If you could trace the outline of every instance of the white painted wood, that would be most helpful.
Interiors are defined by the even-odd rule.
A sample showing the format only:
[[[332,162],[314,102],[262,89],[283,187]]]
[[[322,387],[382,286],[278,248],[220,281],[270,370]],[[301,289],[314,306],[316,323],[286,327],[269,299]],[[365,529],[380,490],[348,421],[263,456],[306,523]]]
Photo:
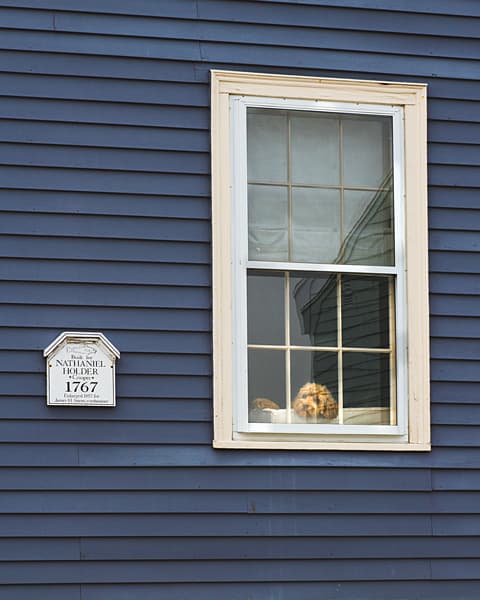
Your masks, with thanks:
[[[426,195],[426,138],[425,85],[316,78],[212,71],[212,181],[213,265],[215,447],[245,448],[397,450],[429,450],[429,411],[428,295]],[[249,430],[246,378],[246,268],[272,270],[392,275],[396,278],[396,326],[397,374],[396,385],[398,426],[387,426],[388,433],[373,435],[365,429],[361,435],[352,434],[346,428],[359,426],[314,425],[314,433],[324,426],[328,428],[326,434],[299,433],[235,433],[235,429]],[[391,115],[394,123],[395,267],[376,267],[247,261],[246,235],[239,233],[247,231],[245,109],[248,105],[331,111]],[[236,209],[232,223],[232,188],[234,190],[233,203],[240,202],[244,206]],[[233,115],[235,142],[230,133],[230,109]],[[233,405],[239,407],[234,426]],[[331,435],[331,427],[336,427],[339,434]],[[239,300],[245,309],[237,309]],[[240,352],[234,349],[242,343]],[[392,411],[391,422],[396,419]]]
[[[280,262],[254,261],[249,260],[247,263],[247,268],[260,270],[263,269],[271,271],[277,270],[284,271],[291,271],[337,273],[356,274],[387,275],[397,275],[397,267],[360,265],[349,265],[330,263],[332,264]]]

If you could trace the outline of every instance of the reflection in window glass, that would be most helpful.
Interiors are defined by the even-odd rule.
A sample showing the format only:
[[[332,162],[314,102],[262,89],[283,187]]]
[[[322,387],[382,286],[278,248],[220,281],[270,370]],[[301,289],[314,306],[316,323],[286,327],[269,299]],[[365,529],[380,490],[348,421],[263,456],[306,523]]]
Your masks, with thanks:
[[[343,364],[344,408],[374,407],[390,407],[390,379],[389,358],[388,354],[381,354],[354,352],[343,352]]]
[[[389,348],[389,279],[380,277],[366,277],[342,276],[342,330],[343,346],[347,347],[380,348]]]
[[[247,328],[248,332],[247,339],[249,344],[261,344],[278,345],[285,344],[284,284],[284,278],[283,274],[255,272],[248,274],[247,283],[247,305],[248,319]]]
[[[344,246],[342,254],[342,262],[350,264],[379,265],[389,266],[394,264],[393,206],[393,193],[386,191],[370,191],[344,190],[344,221],[343,225],[344,237]]]
[[[310,346],[337,347],[337,275],[319,275],[315,274],[295,275],[291,274],[290,279],[290,336],[291,344],[295,346]]]
[[[315,188],[304,188],[294,187],[292,191],[291,206],[292,221],[291,244],[291,260],[298,262],[323,263],[330,263],[335,262],[339,252],[340,244],[340,194],[338,190]]]

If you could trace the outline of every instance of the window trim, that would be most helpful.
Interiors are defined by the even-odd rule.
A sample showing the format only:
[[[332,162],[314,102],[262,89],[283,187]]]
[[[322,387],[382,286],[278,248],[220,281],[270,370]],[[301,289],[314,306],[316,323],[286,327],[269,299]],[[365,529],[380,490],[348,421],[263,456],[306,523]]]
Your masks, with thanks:
[[[222,71],[212,71],[212,232],[213,254],[213,349],[214,371],[214,448],[346,449],[371,450],[430,450],[428,286],[427,247],[426,142],[426,85],[260,74]],[[351,103],[378,107],[402,107],[404,116],[405,230],[407,283],[406,288],[407,306],[408,436],[394,438],[342,433],[332,434],[271,434],[239,433],[234,431],[233,391],[245,373],[239,374],[234,365],[242,364],[235,352],[235,326],[232,305],[236,287],[233,265],[238,261],[230,234],[233,214],[231,192],[238,182],[239,170],[231,170],[231,161],[236,159],[230,120],[232,99],[239,96],[255,99],[261,104],[263,99],[276,98],[275,103],[287,98],[300,107],[304,101]]]

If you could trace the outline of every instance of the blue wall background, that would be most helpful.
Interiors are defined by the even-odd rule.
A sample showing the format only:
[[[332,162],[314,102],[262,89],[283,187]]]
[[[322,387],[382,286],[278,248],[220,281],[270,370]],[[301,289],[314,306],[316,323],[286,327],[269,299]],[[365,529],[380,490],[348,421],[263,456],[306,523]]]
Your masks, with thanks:
[[[166,600],[478,599],[480,564],[480,408],[478,378],[480,354],[479,211],[480,161],[479,3],[473,0],[258,0],[254,1],[218,0],[0,0],[0,462],[0,596],[7,599]],[[211,448],[211,363],[209,70],[215,68],[429,83],[429,187],[433,452],[429,453],[384,453],[216,451]],[[118,406],[114,409],[46,408],[43,350],[62,330],[102,330],[123,353],[118,366]]]

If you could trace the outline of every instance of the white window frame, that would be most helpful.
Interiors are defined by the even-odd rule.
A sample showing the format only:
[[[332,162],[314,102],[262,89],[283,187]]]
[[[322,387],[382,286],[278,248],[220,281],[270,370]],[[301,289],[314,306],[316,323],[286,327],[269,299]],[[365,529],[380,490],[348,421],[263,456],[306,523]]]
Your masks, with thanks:
[[[221,448],[355,449],[378,450],[430,450],[429,395],[426,163],[426,86],[422,84],[405,84],[212,71],[212,180],[213,282],[214,396],[214,446]],[[391,416],[396,425],[286,424],[264,424],[248,423],[246,331],[246,267],[290,271],[295,269],[311,272],[389,274],[395,277],[396,363],[396,414]],[[251,106],[268,108],[392,116],[393,122],[395,267],[367,267],[289,263],[258,263],[247,259],[246,124],[246,108]]]

